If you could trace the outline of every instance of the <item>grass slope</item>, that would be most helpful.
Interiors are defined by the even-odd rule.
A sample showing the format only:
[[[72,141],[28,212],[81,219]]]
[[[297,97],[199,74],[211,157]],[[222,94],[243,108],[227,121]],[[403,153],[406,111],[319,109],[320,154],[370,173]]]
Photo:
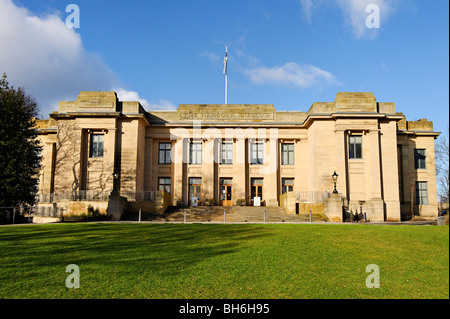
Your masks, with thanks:
[[[89,223],[85,224],[70,224],[0,227],[0,298],[221,298],[437,298],[449,298],[449,226],[301,225],[137,224]],[[369,263],[379,265],[381,289],[367,289],[366,284],[366,267]],[[68,264],[77,264],[80,270],[80,289],[68,289],[65,285]]]

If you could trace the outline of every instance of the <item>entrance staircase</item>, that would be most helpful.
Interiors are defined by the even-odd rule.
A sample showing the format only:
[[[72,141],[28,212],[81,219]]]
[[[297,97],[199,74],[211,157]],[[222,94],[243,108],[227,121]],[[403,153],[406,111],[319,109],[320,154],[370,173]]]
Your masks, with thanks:
[[[174,207],[169,207],[164,214],[159,215],[142,213],[141,220],[146,221],[177,222],[184,222],[186,217],[186,222],[220,222],[261,223],[265,222],[270,223],[279,223],[306,222],[310,222],[310,214],[305,214],[296,215],[294,214],[287,214],[283,207],[269,207],[235,206],[231,207],[213,206],[201,206],[197,207],[182,208]],[[312,221],[324,221],[323,216],[312,215]],[[135,220],[134,216],[128,216],[128,219]]]

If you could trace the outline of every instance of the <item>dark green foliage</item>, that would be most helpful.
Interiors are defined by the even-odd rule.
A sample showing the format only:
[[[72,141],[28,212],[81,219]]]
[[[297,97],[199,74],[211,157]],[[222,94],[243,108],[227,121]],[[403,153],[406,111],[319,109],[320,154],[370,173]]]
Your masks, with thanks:
[[[5,73],[0,81],[0,207],[9,207],[21,205],[32,205],[35,201],[35,195],[38,189],[38,174],[40,166],[40,157],[41,147],[37,138],[37,134],[34,128],[37,114],[37,105],[34,99],[25,93],[23,89],[19,88],[9,87]]]

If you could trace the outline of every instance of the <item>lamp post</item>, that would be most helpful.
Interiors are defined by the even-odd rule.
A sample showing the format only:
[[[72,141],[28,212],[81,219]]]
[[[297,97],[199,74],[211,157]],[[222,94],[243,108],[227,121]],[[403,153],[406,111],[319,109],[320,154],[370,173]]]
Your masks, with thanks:
[[[119,174],[117,173],[113,173],[113,192],[116,192],[117,190],[117,184],[119,176]]]
[[[334,188],[333,193],[337,194],[338,192],[336,186],[337,180],[339,175],[338,175],[335,170],[334,173],[332,176],[332,177],[334,184]]]

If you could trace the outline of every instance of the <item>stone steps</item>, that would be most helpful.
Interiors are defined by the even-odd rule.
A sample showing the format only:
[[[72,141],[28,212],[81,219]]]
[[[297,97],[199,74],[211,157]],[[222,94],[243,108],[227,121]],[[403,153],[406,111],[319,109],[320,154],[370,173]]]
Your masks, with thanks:
[[[179,208],[171,207],[162,215],[149,215],[143,214],[142,220],[162,221],[173,222],[184,222],[186,209],[186,222],[257,222],[275,222],[279,223],[286,222],[309,222],[310,218],[309,214],[305,215],[299,215],[287,214],[283,207],[252,207],[248,206],[244,207],[236,206],[231,207],[213,206],[199,206],[201,207]],[[312,217],[312,221],[320,221],[324,220],[314,214]],[[264,217],[264,211],[266,212]]]

